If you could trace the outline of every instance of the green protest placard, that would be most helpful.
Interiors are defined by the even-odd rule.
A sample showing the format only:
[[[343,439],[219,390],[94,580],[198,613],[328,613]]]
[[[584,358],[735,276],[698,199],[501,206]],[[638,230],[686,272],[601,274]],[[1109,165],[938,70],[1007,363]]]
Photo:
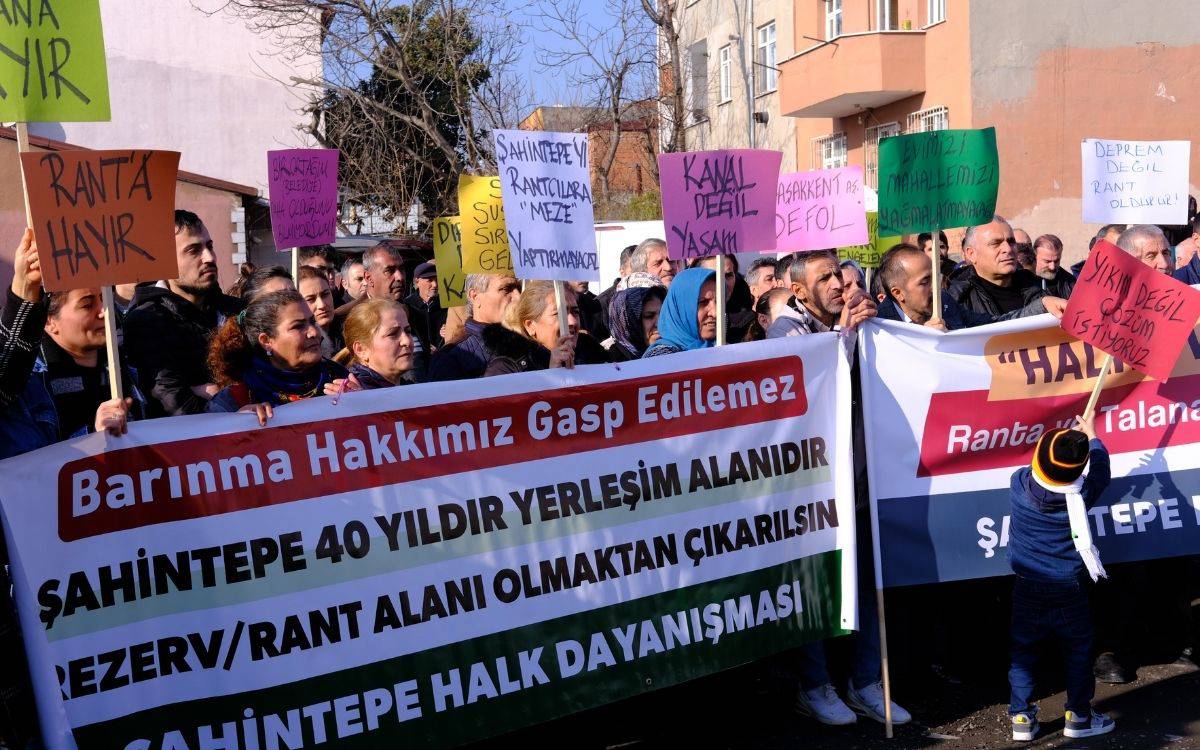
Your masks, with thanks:
[[[869,212],[866,215],[868,235],[868,244],[847,247],[838,249],[838,255],[843,260],[854,260],[861,266],[865,268],[877,268],[880,264],[882,255],[895,246],[903,242],[901,237],[880,237],[878,230],[879,223],[878,212]]]
[[[99,0],[0,0],[0,120],[23,122],[56,121],[106,121],[110,119],[109,93]]]
[[[977,130],[942,130],[885,138],[879,144],[879,235],[893,236],[982,224],[989,221],[995,210],[999,179],[998,159],[994,127]]]

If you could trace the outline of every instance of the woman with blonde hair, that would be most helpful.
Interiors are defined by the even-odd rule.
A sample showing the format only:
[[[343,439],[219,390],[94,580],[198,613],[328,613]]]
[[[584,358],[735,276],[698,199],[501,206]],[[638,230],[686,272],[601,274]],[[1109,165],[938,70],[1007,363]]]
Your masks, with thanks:
[[[361,302],[354,307],[346,318],[342,331],[346,346],[335,358],[338,363],[348,366],[354,384],[348,388],[368,390],[406,384],[405,376],[413,367],[413,335],[405,308],[391,299],[369,299]]]
[[[538,280],[527,282],[518,301],[510,306],[502,324],[493,324],[486,327],[482,335],[483,342],[494,354],[483,376],[542,370],[557,367],[573,367],[577,364],[589,364],[607,361],[603,351],[593,337],[579,331],[580,313],[575,293],[568,287],[563,288],[567,317],[568,336],[561,336],[553,282]]]

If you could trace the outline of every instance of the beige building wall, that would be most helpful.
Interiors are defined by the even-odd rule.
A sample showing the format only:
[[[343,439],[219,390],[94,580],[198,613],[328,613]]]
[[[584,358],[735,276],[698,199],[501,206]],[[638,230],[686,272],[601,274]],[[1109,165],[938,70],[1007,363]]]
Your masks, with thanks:
[[[680,5],[680,46],[683,59],[685,98],[697,105],[687,130],[687,150],[750,147],[753,128],[753,147],[778,150],[783,153],[782,171],[796,171],[795,121],[780,114],[777,72],[775,86],[763,91],[759,88],[772,77],[772,71],[750,62],[757,59],[759,31],[774,23],[776,67],[793,52],[793,0],[692,0]],[[728,96],[723,98],[721,88],[721,48],[728,48],[730,77]],[[699,79],[704,79],[702,102],[696,102],[696,93],[690,91]],[[751,123],[752,111],[766,116],[766,123]],[[696,76],[693,66],[703,61],[704,75]],[[703,56],[695,54],[701,41],[706,52]],[[754,77],[759,77],[759,87],[755,86]]]
[[[929,0],[895,0],[895,30],[880,30],[880,0],[842,0],[842,33],[828,44],[804,39],[827,39],[827,2],[795,0],[793,38],[807,41],[782,67],[780,102],[784,115],[795,117],[798,168],[820,168],[814,147],[824,137],[845,133],[847,163],[867,166],[871,159],[867,128],[894,123],[907,133],[911,114],[945,106],[949,128],[996,127],[1001,173],[997,211],[1031,234],[1053,233],[1063,238],[1068,262],[1082,258],[1098,226],[1081,222],[1080,140],[1088,137],[1151,140],[1169,139],[1192,140],[1191,174],[1192,194],[1200,182],[1200,141],[1192,124],[1200,120],[1200,26],[1186,19],[1200,19],[1200,5],[1194,0],[1166,0],[1142,3],[1113,0],[945,0],[946,20],[929,24]],[[952,250],[956,250],[962,230],[950,232]],[[816,116],[813,111],[840,110],[837,116]]]
[[[1197,196],[1200,183],[1200,34],[1200,4],[1193,0],[1160,0],[1132,3],[1120,0],[1007,0],[1001,3],[976,0],[970,3],[972,127],[996,126],[1001,172],[998,211],[1031,234],[1054,233],[1064,239],[1066,258],[1079,259],[1085,256],[1088,241],[1100,226],[1081,222],[1081,139],[1192,140],[1190,193]]]

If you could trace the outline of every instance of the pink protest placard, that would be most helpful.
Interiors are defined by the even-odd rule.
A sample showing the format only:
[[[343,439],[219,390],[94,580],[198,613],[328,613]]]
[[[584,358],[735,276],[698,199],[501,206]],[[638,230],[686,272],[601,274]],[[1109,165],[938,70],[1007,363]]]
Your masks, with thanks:
[[[775,215],[776,191],[782,154],[776,151],[752,149],[732,149],[711,151],[661,154],[658,158],[664,223],[670,258],[689,259],[728,253],[772,251],[775,247]]]
[[[1061,321],[1063,330],[1142,372],[1161,381],[1168,378],[1189,336],[1200,318],[1200,292],[1166,274],[1156,271],[1110,243],[1101,241],[1096,243],[1081,272]]]
[[[775,227],[777,251],[784,252],[839,248],[868,244],[869,239],[863,193],[863,176],[861,167],[852,166],[841,168],[782,174],[778,181]]]
[[[337,183],[339,151],[334,149],[288,149],[268,152],[270,207],[272,230],[277,250],[283,251],[298,247],[331,243],[335,240],[338,214]]]

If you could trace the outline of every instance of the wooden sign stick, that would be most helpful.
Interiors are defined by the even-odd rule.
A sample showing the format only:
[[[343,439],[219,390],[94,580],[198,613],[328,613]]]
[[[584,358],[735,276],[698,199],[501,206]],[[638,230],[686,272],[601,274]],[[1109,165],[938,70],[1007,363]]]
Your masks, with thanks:
[[[932,318],[941,320],[943,316],[942,301],[942,285],[940,255],[940,230],[935,229],[932,233],[932,255],[931,259],[932,273]]]
[[[565,296],[564,283],[560,280],[553,281],[555,301],[557,310],[559,326],[559,333],[560,337],[565,337],[569,335],[569,328],[568,315],[565,302]]]
[[[1113,361],[1112,355],[1106,354],[1104,359],[1095,385],[1082,415],[1082,419],[1086,421],[1094,415],[1095,409],[1106,378],[1110,372]]]
[[[116,313],[113,286],[103,286],[101,290],[104,315],[107,361],[111,399],[122,400],[124,397],[123,386],[119,361],[119,350],[116,319]]]
[[[299,285],[298,270],[299,266],[298,253],[298,248],[292,248],[291,253],[291,273],[294,283],[298,289]]]
[[[725,255],[718,253],[716,257],[715,287],[716,317],[717,321],[716,338],[716,346],[726,345],[726,317],[725,313],[726,303],[726,290],[724,278]]]

